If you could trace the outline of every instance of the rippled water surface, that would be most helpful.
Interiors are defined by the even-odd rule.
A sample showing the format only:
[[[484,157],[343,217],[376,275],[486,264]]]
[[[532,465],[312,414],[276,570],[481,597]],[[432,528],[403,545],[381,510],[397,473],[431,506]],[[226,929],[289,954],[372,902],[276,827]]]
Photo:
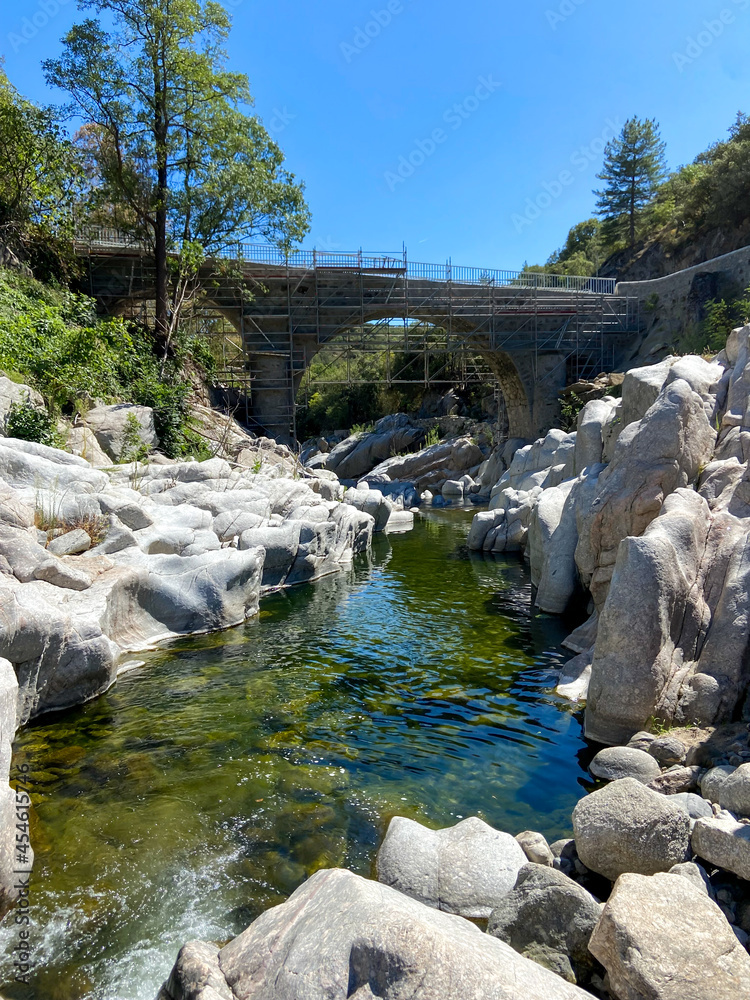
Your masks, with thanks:
[[[123,675],[110,692],[82,708],[42,720],[19,734],[15,760],[33,768],[35,869],[31,891],[35,972],[30,986],[13,985],[10,927],[0,928],[2,994],[20,1000],[153,1000],[182,943],[197,937],[222,942],[239,932],[264,909],[284,900],[305,878],[321,867],[346,866],[367,876],[390,816],[401,813],[437,827],[474,814],[513,834],[532,827],[553,838],[569,834],[571,809],[584,792],[586,749],[578,719],[552,692],[552,672],[566,657],[558,646],[567,629],[554,619],[529,616],[528,574],[517,560],[491,561],[469,556],[464,547],[472,511],[430,512],[410,534],[377,539],[371,559],[360,559],[351,571],[262,601],[260,619],[222,634],[183,640],[146,656],[144,666]]]

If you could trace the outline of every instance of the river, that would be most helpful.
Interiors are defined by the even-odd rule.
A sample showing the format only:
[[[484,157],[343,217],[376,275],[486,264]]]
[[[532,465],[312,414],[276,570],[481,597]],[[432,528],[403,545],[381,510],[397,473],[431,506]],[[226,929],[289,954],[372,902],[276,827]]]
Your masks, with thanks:
[[[529,573],[517,558],[484,559],[466,552],[465,541],[473,511],[435,510],[418,519],[413,533],[376,538],[371,556],[359,558],[350,571],[262,600],[260,617],[228,632],[181,640],[147,654],[104,695],[81,708],[39,720],[19,733],[13,762],[30,765],[33,790],[32,838],[37,856],[31,889],[33,975],[29,986],[12,982],[13,913],[0,930],[0,990],[10,1000],[153,1000],[181,945],[192,938],[227,941],[267,908],[284,900],[305,878],[321,867],[344,866],[371,876],[374,856],[391,816],[401,813],[437,828],[474,814],[511,833],[533,828],[553,839],[570,835],[570,812],[588,787],[585,766],[590,757],[578,715],[553,693],[554,670],[568,657],[558,644],[570,629],[556,619],[530,615]]]

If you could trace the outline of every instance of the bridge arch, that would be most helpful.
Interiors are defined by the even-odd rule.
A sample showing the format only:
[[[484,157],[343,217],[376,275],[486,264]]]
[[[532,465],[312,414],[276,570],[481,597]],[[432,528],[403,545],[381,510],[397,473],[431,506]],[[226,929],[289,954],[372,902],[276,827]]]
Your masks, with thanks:
[[[274,437],[288,438],[294,426],[294,399],[302,374],[320,348],[342,331],[392,316],[444,326],[456,343],[467,343],[483,357],[498,381],[506,403],[511,436],[534,438],[556,423],[559,393],[569,373],[577,377],[614,368],[616,357],[628,351],[639,329],[637,301],[614,295],[614,283],[607,280],[485,271],[441,265],[408,264],[405,257],[301,253],[285,258],[273,248],[241,246],[227,269],[217,261],[207,261],[199,276],[212,304],[240,336],[253,399],[253,416],[259,427]],[[144,249],[120,244],[106,233],[95,245],[91,240],[78,250],[87,258],[88,274],[81,287],[97,299],[103,312],[121,311],[123,303],[152,297],[153,279]]]

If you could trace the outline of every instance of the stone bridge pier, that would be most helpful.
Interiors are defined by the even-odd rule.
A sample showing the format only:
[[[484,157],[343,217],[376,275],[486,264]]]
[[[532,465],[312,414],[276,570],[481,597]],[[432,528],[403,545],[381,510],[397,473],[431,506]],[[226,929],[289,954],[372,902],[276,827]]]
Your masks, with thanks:
[[[567,383],[567,358],[564,352],[537,355],[532,351],[509,354],[479,347],[478,351],[497,380],[507,411],[509,437],[534,440],[559,422],[560,412],[559,393]],[[252,388],[252,418],[258,429],[284,443],[291,443],[297,394],[307,369],[321,347],[311,338],[296,342],[297,357],[280,350],[248,351],[247,358]]]

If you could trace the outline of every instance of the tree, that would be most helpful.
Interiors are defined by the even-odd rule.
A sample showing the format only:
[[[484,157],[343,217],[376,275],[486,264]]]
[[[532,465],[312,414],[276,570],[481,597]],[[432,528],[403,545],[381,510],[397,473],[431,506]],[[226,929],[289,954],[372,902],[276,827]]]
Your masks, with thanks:
[[[605,219],[605,226],[609,233],[620,235],[626,232],[630,248],[634,247],[636,240],[636,224],[639,211],[648,204],[667,172],[665,158],[666,144],[661,141],[658,124],[652,119],[641,120],[635,117],[626,122],[619,137],[612,140],[606,145],[603,171],[596,176],[606,184],[603,190],[594,192],[598,199],[596,208],[597,214]]]
[[[573,275],[590,276],[596,274],[606,255],[603,249],[602,238],[602,226],[598,219],[592,218],[579,223],[571,228],[563,247],[550,256],[544,269],[549,272],[564,275]]]
[[[71,221],[71,211],[79,175],[74,148],[62,133],[52,109],[39,107],[21,97],[0,68],[0,241],[44,278],[55,276],[66,255],[66,238]]]
[[[257,118],[245,112],[253,103],[246,76],[227,71],[224,44],[230,30],[230,16],[216,0],[78,0],[78,7],[108,18],[113,28],[107,32],[98,19],[88,18],[67,33],[61,58],[44,62],[47,81],[73,95],[73,110],[85,121],[85,145],[98,175],[92,189],[99,208],[109,206],[114,222],[150,247],[154,259],[156,335],[167,351],[191,282],[206,256],[254,235],[287,247],[303,237],[310,227],[302,186],[283,167],[283,155]]]

